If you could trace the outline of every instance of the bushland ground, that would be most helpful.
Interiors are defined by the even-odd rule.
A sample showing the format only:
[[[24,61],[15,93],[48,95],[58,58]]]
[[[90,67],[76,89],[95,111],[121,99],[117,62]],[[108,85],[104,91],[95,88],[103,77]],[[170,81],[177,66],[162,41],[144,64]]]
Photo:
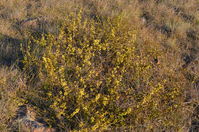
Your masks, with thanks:
[[[0,131],[19,131],[19,126],[16,125],[16,114],[20,106],[27,106],[36,111],[38,118],[42,118],[47,126],[54,128],[58,131],[114,131],[127,129],[133,131],[191,131],[195,132],[199,131],[199,0],[89,0],[1,0],[0,3],[0,114]],[[108,78],[112,76],[121,76],[118,83],[109,84]],[[107,46],[103,48],[98,47],[93,49],[92,44],[101,45],[107,42],[113,48],[109,50]],[[78,44],[87,42],[91,43],[90,47],[84,47],[85,50],[79,51]],[[91,74],[100,77],[90,79],[85,72],[89,72],[89,70],[95,72]],[[72,42],[72,47],[68,47],[61,49],[57,47],[61,43],[67,45]],[[115,91],[112,97],[112,92],[101,92],[107,88],[111,88],[113,86]],[[57,69],[65,69],[64,81]],[[72,58],[69,62],[58,62],[63,54],[63,59]],[[94,88],[103,90],[94,90],[94,95],[89,91],[90,83]],[[80,51],[83,56],[84,57],[79,59],[85,63],[79,62],[78,57]],[[128,43],[132,44],[135,51],[131,52]],[[73,90],[69,92],[65,88],[65,83]],[[78,99],[83,101],[85,98],[91,101],[77,103]],[[74,66],[80,66],[83,70],[72,69]],[[78,52],[74,52],[76,57],[71,57],[74,48]],[[57,96],[58,92],[66,92],[66,94]],[[58,53],[48,49],[55,48]],[[70,33],[74,36],[70,42]],[[123,69],[127,70],[123,73],[118,72]],[[112,78],[111,81],[116,82],[119,80]],[[49,43],[58,44],[51,47]],[[123,49],[130,52],[125,53],[121,50]],[[60,102],[65,102],[66,108]],[[91,110],[85,110],[84,107],[88,107]],[[75,82],[73,77],[78,75]],[[137,65],[131,63],[133,59]],[[110,72],[116,69],[115,74]],[[80,82],[83,77],[84,83]],[[82,94],[81,99],[77,96]],[[61,82],[56,84],[55,80]],[[122,56],[114,55],[118,53]],[[127,94],[127,90],[132,91]],[[108,100],[106,104],[103,100]],[[89,59],[85,58],[90,55]],[[94,26],[94,30],[90,27]],[[128,31],[129,35],[125,35]],[[67,71],[70,67],[71,71]],[[118,108],[116,111],[112,109]]]

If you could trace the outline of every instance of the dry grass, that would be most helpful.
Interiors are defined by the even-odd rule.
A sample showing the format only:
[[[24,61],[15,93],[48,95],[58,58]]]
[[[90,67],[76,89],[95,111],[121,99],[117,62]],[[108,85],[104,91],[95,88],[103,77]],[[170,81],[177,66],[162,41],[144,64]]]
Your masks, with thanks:
[[[3,131],[7,131],[11,129],[11,125],[10,125],[12,118],[16,115],[16,111],[18,107],[18,100],[17,98],[19,91],[24,90],[26,87],[25,81],[23,79],[20,72],[16,69],[10,68],[1,67],[0,70],[0,112],[0,131],[5,132]]]

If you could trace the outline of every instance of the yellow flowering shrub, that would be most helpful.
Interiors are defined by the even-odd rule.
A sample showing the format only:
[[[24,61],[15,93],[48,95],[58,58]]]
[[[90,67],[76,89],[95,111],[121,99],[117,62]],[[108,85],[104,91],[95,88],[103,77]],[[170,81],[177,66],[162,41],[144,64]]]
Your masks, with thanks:
[[[58,34],[43,34],[40,39],[32,37],[27,45],[23,49],[25,69],[38,78],[40,83],[38,90],[42,90],[41,97],[41,101],[43,104],[43,108],[36,103],[33,105],[38,106],[38,108],[48,124],[57,127],[61,130],[82,131],[99,131],[122,127],[126,127],[136,129],[140,127],[146,129],[152,129],[157,127],[161,129],[176,127],[175,123],[181,123],[175,117],[168,113],[173,112],[176,116],[180,116],[181,100],[181,95],[183,88],[181,89],[178,81],[171,81],[169,72],[166,71],[164,76],[160,77],[157,70],[152,61],[160,52],[152,44],[143,54],[139,48],[137,40],[137,32],[133,25],[129,24],[127,20],[121,16],[110,18],[103,18],[87,19],[80,10],[80,13],[68,15],[68,16],[60,28]],[[177,74],[176,76],[170,76],[174,79],[178,78]]]

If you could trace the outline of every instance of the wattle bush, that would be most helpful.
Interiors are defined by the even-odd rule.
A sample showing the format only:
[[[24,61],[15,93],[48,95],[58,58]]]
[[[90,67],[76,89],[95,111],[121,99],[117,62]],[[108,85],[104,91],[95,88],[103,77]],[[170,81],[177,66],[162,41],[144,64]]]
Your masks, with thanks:
[[[153,60],[162,54],[155,45],[148,45],[148,48],[141,49],[140,43],[137,40],[137,29],[124,18],[122,16],[111,18],[96,17],[95,19],[87,19],[81,12],[69,15],[61,27],[58,34],[43,34],[41,38],[32,38],[29,42],[23,49],[25,69],[39,80],[40,84],[35,90],[38,90],[40,104],[39,105],[33,97],[26,97],[29,102],[33,103],[48,124],[57,127],[61,130],[74,130],[87,131],[104,130],[117,128],[140,129],[146,130],[155,129],[167,130],[168,129],[177,130],[181,129],[184,124],[182,116],[185,108],[183,105],[183,95],[184,85],[182,76],[169,71],[159,72],[158,68],[161,68],[161,64],[156,64]]]

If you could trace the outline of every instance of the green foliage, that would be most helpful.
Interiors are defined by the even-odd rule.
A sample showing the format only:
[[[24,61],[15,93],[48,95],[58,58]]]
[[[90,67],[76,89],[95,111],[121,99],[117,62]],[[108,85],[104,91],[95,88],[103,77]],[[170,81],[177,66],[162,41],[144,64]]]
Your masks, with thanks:
[[[43,34],[41,38],[32,38],[29,42],[23,49],[25,69],[38,77],[41,84],[38,89],[42,91],[42,97],[40,102],[43,102],[43,109],[36,102],[35,104],[47,122],[51,125],[57,126],[60,130],[73,130],[88,131],[105,130],[110,128],[125,127],[136,129],[143,128],[147,130],[158,128],[161,129],[172,129],[179,130],[183,126],[182,113],[184,84],[178,80],[183,79],[179,74],[175,75],[168,71],[159,72],[157,68],[158,66],[151,61],[162,52],[155,50],[159,48],[152,44],[145,49],[141,49],[137,40],[137,31],[132,24],[129,24],[127,20],[121,16],[107,19],[104,18],[86,19],[82,12],[69,15],[61,27],[57,35],[51,34]]]

